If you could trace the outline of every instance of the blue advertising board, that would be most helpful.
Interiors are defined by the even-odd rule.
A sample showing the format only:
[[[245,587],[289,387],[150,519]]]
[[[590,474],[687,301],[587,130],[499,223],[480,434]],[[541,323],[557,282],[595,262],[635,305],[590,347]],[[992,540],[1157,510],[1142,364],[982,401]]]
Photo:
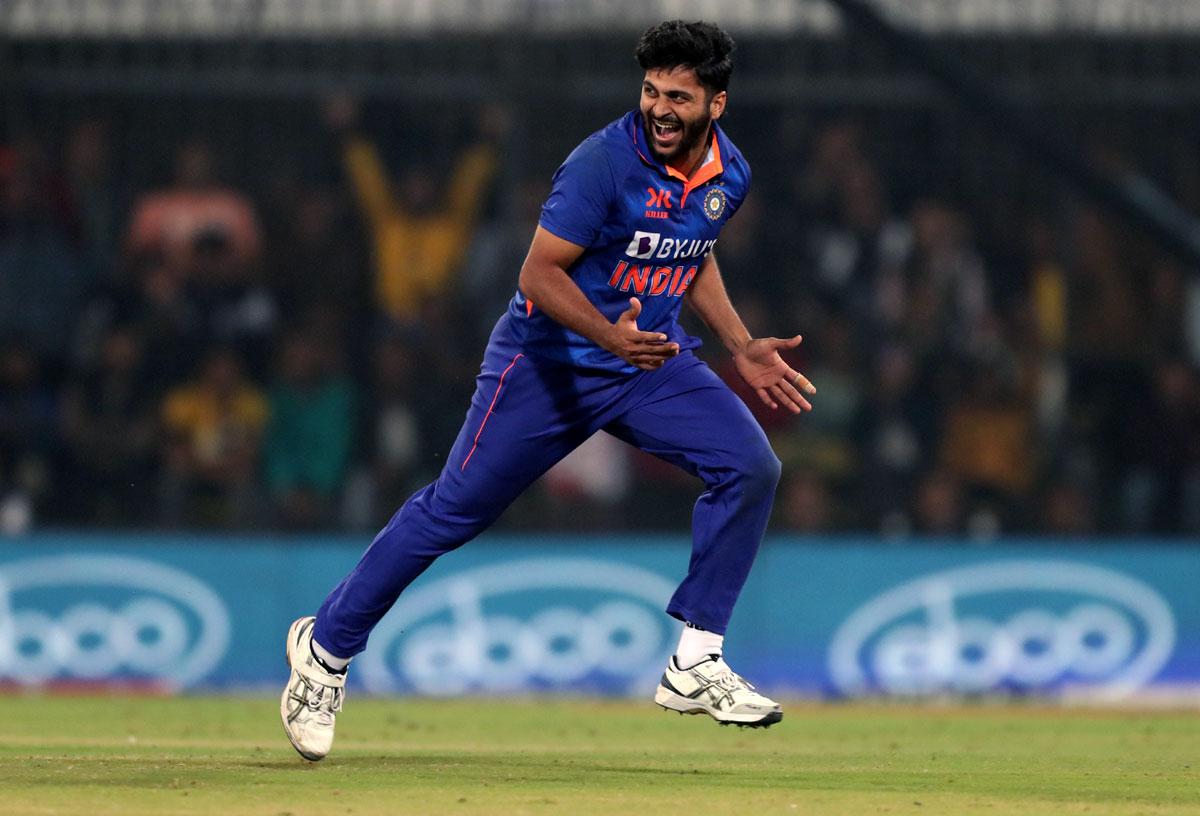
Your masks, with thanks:
[[[770,693],[833,697],[868,695],[1022,694],[1113,699],[1160,690],[1200,690],[1200,548],[1139,540],[1069,544],[1011,540],[981,549],[931,542],[893,546],[866,539],[802,539],[775,537],[765,543],[728,632],[725,651],[732,665]],[[0,681],[12,684],[139,683],[172,689],[271,688],[285,680],[282,636],[291,620],[314,610],[330,587],[354,565],[366,540],[346,537],[233,537],[42,534],[0,541]],[[406,592],[375,632],[350,674],[353,688],[381,694],[516,694],[542,691],[626,695],[650,694],[680,627],[661,611],[687,565],[691,543],[684,537],[488,535],[439,561]]]

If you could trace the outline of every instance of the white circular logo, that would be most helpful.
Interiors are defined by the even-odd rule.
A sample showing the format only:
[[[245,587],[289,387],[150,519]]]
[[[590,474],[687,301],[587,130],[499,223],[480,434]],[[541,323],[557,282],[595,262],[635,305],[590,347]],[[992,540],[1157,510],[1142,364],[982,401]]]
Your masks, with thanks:
[[[706,193],[703,200],[703,207],[705,215],[712,221],[717,221],[722,215],[725,209],[727,201],[725,191],[718,187],[711,187]]]

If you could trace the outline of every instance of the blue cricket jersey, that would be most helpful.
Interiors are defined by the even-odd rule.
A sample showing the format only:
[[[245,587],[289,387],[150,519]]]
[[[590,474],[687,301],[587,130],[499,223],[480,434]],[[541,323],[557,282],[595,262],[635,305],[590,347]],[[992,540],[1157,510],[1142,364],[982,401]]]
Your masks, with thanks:
[[[594,306],[611,322],[627,309],[629,297],[637,296],[643,305],[637,324],[641,330],[662,332],[683,349],[699,346],[699,340],[686,334],[677,323],[684,293],[695,277],[704,258],[712,251],[721,228],[744,201],[751,177],[748,163],[715,122],[706,161],[690,179],[659,162],[646,144],[640,111],[634,110],[590,136],[573,151],[554,174],[552,192],[543,206],[539,224],[550,232],[585,249],[567,272]],[[548,317],[518,290],[509,305],[509,325],[525,352],[585,368],[632,373],[638,369]]]

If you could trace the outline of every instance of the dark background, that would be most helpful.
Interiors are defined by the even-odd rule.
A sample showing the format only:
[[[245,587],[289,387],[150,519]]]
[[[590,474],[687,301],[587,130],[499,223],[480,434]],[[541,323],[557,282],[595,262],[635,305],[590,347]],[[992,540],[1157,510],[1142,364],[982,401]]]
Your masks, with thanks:
[[[639,73],[631,55],[640,24],[413,31],[144,33],[22,29],[0,14],[9,32],[0,38],[0,525],[374,530],[412,490],[435,477],[467,405],[485,338],[512,290],[551,173],[577,142],[637,103]],[[755,169],[752,195],[716,247],[732,295],[753,333],[806,336],[794,360],[819,387],[814,413],[797,419],[756,410],[785,466],[774,529],[993,537],[1000,533],[1197,535],[1200,527],[1200,284],[1188,259],[1024,140],[1004,117],[980,118],[979,101],[954,93],[880,39],[856,29],[729,25],[739,44],[725,128]],[[1163,193],[1187,214],[1200,210],[1200,35],[1188,31],[1075,25],[1003,30],[916,26],[925,43],[1011,102],[1013,113],[1146,202]],[[483,144],[496,161],[447,278],[402,320],[384,312],[372,294],[378,248],[343,158],[352,133],[376,147],[406,218],[436,214],[468,148]],[[699,482],[603,438],[520,500],[500,523],[511,529],[684,529]],[[256,249],[241,254],[221,228],[190,234],[186,259],[132,237],[131,225],[154,192],[178,191],[177,158],[188,149],[212,158],[211,194],[248,212]],[[209,421],[182,416],[209,391],[243,407]],[[704,355],[726,375],[724,354],[710,342]],[[297,475],[295,461],[321,462],[320,474]]]

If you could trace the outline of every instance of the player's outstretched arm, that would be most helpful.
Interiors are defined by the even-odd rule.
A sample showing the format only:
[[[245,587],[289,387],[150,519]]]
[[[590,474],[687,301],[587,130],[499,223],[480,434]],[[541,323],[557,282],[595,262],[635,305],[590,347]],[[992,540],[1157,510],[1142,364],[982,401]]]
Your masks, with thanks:
[[[559,237],[539,226],[536,230],[529,252],[520,272],[519,286],[523,295],[551,318],[633,365],[646,370],[658,369],[667,359],[680,353],[678,343],[668,343],[666,334],[638,330],[636,319],[642,308],[637,298],[630,298],[630,307],[614,323],[610,323],[594,306],[566,272],[582,253],[584,248]]]
[[[714,255],[708,254],[699,273],[687,291],[686,298],[689,305],[721,341],[733,356],[738,372],[765,404],[774,409],[782,405],[795,413],[813,409],[806,397],[816,393],[816,389],[804,375],[788,366],[779,351],[797,347],[803,339],[798,335],[791,338],[752,338],[730,301]]]

